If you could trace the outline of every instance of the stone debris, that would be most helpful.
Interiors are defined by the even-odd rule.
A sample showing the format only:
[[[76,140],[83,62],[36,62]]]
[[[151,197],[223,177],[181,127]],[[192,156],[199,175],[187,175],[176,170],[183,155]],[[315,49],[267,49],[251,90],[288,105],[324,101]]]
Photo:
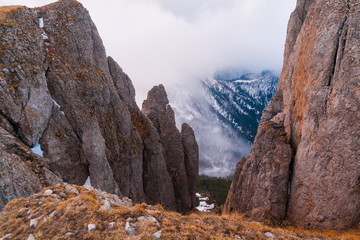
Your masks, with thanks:
[[[72,192],[76,194],[80,194],[79,190],[71,185],[67,184],[66,186],[65,184],[65,190]]]
[[[43,216],[43,215],[39,217],[34,219],[31,219],[29,224],[31,228],[32,227],[36,228],[37,227],[40,220]]]
[[[99,210],[101,211],[105,211],[104,210],[108,211],[112,210],[111,204],[109,200],[106,199],[102,201],[103,203]]]
[[[68,232],[64,235],[67,237],[71,237],[72,236],[76,234],[73,232]]]
[[[36,240],[34,236],[31,234],[30,234],[27,239],[28,240]]]
[[[160,231],[162,230],[158,231],[153,234],[152,233],[152,237],[158,239],[162,237],[162,232]]]
[[[0,238],[0,240],[2,240],[11,239],[12,233],[8,233],[10,234],[7,234]]]
[[[88,231],[92,231],[96,229],[96,225],[94,224],[88,224]]]
[[[54,211],[50,213],[49,216],[51,218],[53,218],[55,216],[56,212],[57,211]]]
[[[52,195],[53,193],[53,191],[51,189],[47,189],[46,192],[45,190],[43,194],[46,195]]]
[[[128,235],[133,236],[135,235],[135,228],[132,226],[130,225],[133,225],[128,222],[126,222],[124,230],[126,231]]]
[[[158,221],[155,217],[149,216],[141,216],[136,219],[139,221],[149,221],[154,223],[159,226],[160,226],[159,222]]]
[[[275,235],[270,232],[266,232],[264,235],[265,237],[270,238],[275,238]]]

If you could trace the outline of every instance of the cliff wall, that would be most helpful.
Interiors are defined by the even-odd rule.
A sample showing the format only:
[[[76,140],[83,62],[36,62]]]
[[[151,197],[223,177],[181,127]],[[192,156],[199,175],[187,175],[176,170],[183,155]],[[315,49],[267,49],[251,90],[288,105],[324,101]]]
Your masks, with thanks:
[[[330,0],[298,0],[296,8],[289,21],[283,67],[277,92],[264,112],[251,154],[238,164],[234,180],[224,210],[225,212],[240,211],[253,218],[261,219],[270,218],[280,221],[286,219],[299,226],[310,228],[348,228],[360,222],[360,163],[359,159],[360,149],[360,33],[360,2],[355,0],[342,1]]]

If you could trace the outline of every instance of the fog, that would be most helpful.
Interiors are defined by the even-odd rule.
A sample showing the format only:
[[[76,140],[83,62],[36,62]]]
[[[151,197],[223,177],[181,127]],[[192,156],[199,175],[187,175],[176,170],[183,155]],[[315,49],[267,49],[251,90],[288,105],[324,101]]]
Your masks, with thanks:
[[[291,12],[295,6],[295,0],[137,0],[109,0],[105,1],[91,0],[79,0],[89,11],[91,16],[97,27],[106,49],[108,55],[113,57],[131,78],[136,90],[136,100],[140,106],[152,86],[163,83],[167,91],[172,105],[177,115],[177,121],[178,127],[183,120],[189,122],[194,128],[200,148],[200,157],[201,173],[218,176],[232,175],[236,162],[248,154],[251,144],[236,135],[230,126],[225,126],[210,109],[208,101],[200,83],[202,79],[211,78],[215,72],[227,69],[254,72],[265,70],[281,71],[287,23]],[[12,5],[19,4],[31,7],[44,5],[54,1],[50,0],[0,0],[0,5]]]

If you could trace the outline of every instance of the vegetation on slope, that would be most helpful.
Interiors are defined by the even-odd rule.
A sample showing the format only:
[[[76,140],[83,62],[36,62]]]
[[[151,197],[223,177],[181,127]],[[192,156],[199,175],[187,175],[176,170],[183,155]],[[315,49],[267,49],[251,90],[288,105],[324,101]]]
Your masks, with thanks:
[[[43,239],[140,239],[175,239],[181,240],[190,239],[248,239],[269,239],[270,234],[274,235],[276,239],[359,239],[360,229],[344,232],[329,231],[325,232],[306,231],[293,228],[272,228],[256,222],[248,222],[239,214],[220,216],[212,214],[196,213],[185,215],[164,210],[160,205],[154,206],[143,204],[132,205],[130,200],[125,198],[121,199],[114,195],[105,193],[90,187],[81,187],[73,185],[59,185],[44,189],[41,193],[33,195],[27,198],[21,198],[10,201],[0,214],[0,238],[6,236],[10,239],[26,239],[32,235],[36,240]]]
[[[197,192],[204,193],[209,196],[209,202],[214,203],[218,206],[222,206],[225,203],[228,192],[231,184],[231,180],[230,178],[226,178],[214,177],[204,175],[200,175],[199,177],[199,181],[197,187]]]

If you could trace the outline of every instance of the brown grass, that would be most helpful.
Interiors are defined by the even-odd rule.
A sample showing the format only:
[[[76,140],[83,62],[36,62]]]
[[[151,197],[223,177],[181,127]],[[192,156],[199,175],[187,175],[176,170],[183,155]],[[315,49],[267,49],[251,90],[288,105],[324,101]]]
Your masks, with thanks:
[[[235,235],[243,239],[267,239],[264,234],[270,232],[275,235],[277,239],[360,239],[360,230],[356,229],[345,231],[309,231],[293,227],[279,228],[274,228],[255,222],[246,221],[242,215],[235,213],[230,215],[222,216],[211,214],[194,213],[187,215],[166,211],[161,205],[151,206],[144,203],[129,207],[116,205],[112,205],[112,211],[100,210],[101,201],[95,192],[76,186],[81,193],[79,195],[65,190],[64,186],[51,186],[52,191],[61,196],[60,201],[56,201],[54,196],[39,194],[24,198],[15,199],[8,204],[0,214],[0,238],[9,233],[13,234],[11,239],[25,239],[32,233],[37,240],[44,239],[136,239],[142,240],[153,239],[151,235],[157,231],[162,230],[162,239],[174,240],[197,239],[205,240],[209,239],[235,239]],[[131,222],[136,224],[136,236],[129,236],[124,229],[127,218],[132,218]],[[159,225],[150,221],[136,221],[139,216],[152,216],[158,219]],[[41,217],[37,228],[29,226],[30,219]],[[86,226],[90,223],[96,224],[96,229],[89,232]],[[57,211],[53,219],[49,216],[53,211]],[[75,233],[70,237],[64,237],[69,232]],[[114,227],[109,226],[110,222],[114,222]]]
[[[13,5],[11,6],[0,6],[0,22],[2,22],[7,18],[7,14],[12,11],[22,7],[24,6],[18,5]]]

